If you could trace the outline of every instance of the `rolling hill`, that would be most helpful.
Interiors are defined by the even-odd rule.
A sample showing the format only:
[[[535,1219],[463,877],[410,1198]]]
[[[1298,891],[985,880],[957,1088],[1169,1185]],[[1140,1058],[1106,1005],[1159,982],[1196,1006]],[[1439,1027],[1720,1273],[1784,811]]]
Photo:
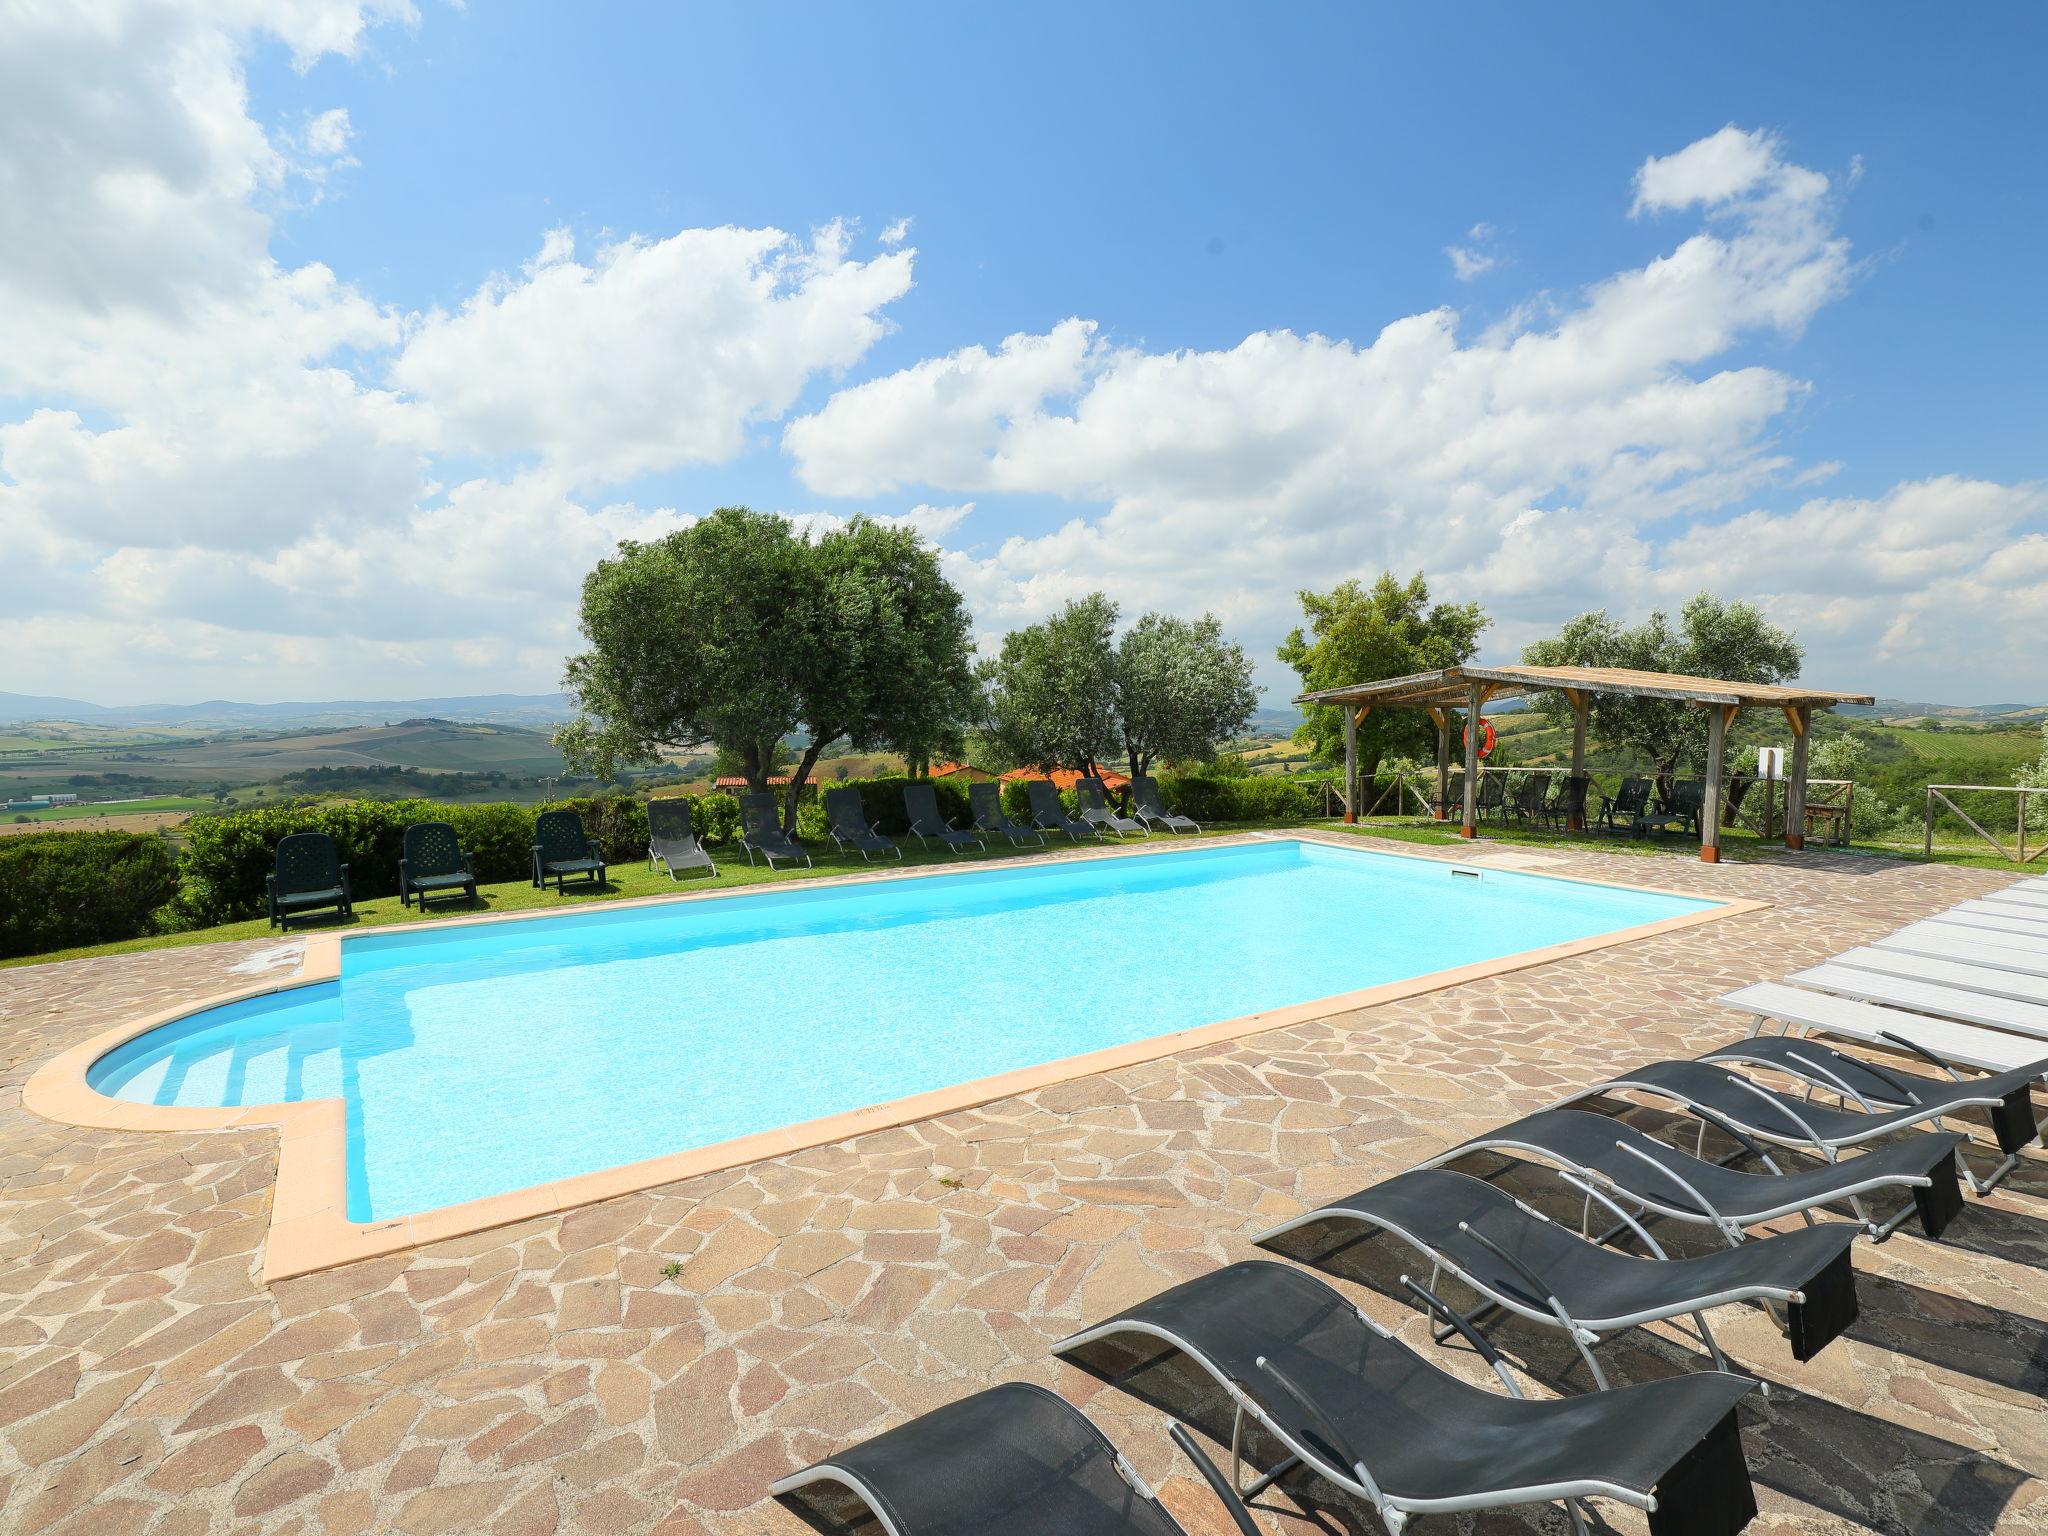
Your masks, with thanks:
[[[74,699],[0,692],[0,722],[55,721],[93,725],[215,729],[379,725],[392,721],[427,717],[467,722],[541,727],[565,722],[575,713],[560,693],[534,695],[498,694],[395,701],[357,700],[256,704],[217,700],[190,704],[104,706]]]

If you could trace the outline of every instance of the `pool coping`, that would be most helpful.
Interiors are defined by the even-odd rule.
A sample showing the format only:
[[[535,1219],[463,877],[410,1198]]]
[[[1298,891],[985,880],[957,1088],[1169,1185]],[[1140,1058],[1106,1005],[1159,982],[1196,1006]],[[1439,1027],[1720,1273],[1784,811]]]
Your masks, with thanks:
[[[59,1053],[36,1070],[22,1089],[23,1106],[51,1121],[91,1128],[143,1132],[275,1129],[280,1143],[262,1275],[267,1284],[451,1239],[985,1105],[1061,1083],[1481,980],[1766,909],[1769,901],[1715,896],[1580,875],[1516,869],[1492,871],[1710,903],[1698,910],[1619,930],[1172,1032],[786,1126],[405,1216],[365,1223],[346,1218],[346,1109],[342,1098],[221,1108],[137,1104],[104,1096],[88,1085],[87,1072],[100,1058],[142,1034],[215,1007],[340,979],[343,935],[310,935],[298,971],[175,1005],[117,1025]],[[1240,846],[1272,841],[1300,841],[1489,872],[1466,848],[1458,858],[1362,844],[1356,835],[1305,830],[1192,840],[1174,845],[1151,843],[1002,861],[1005,868]],[[948,865],[853,873],[800,882],[803,890],[942,876],[977,867]],[[793,888],[779,883],[740,891],[699,890],[607,902],[599,911],[710,900],[741,900]],[[465,916],[409,926],[403,932],[560,917],[562,909]]]

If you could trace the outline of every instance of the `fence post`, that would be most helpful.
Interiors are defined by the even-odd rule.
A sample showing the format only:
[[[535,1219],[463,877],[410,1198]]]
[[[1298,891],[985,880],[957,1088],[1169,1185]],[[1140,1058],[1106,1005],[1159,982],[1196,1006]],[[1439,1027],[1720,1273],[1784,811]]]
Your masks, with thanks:
[[[1933,841],[1934,803],[1934,792],[1931,786],[1925,791],[1926,797],[1924,819],[1924,831],[1923,856],[1931,858]]]

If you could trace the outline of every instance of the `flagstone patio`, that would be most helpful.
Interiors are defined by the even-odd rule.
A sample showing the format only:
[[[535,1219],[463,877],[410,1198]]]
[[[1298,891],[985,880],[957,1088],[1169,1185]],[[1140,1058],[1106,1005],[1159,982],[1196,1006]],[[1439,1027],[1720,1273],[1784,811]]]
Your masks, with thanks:
[[[1245,1234],[1306,1202],[1358,1187],[1627,1060],[1695,1051],[1743,1027],[1710,1000],[2004,883],[2000,874],[1821,855],[1736,865],[1581,853],[1543,856],[1554,871],[1769,900],[1770,909],[1385,1006],[1238,1040],[919,1124],[276,1285],[257,1282],[276,1154],[271,1132],[133,1135],[56,1126],[21,1108],[21,1083],[49,1055],[129,1016],[219,990],[265,943],[208,946],[0,972],[0,1531],[162,1536],[204,1533],[662,1532],[666,1536],[796,1536],[804,1527],[761,1495],[771,1478],[837,1445],[999,1378],[1043,1381],[1085,1406],[1201,1536],[1222,1530],[1153,1410],[1048,1357],[1050,1341],[1162,1286],[1252,1253]],[[2038,1154],[2003,1192],[1970,1206],[1939,1246],[1910,1234],[1857,1251],[1864,1317],[1815,1361],[1797,1366],[1762,1314],[1726,1309],[1713,1321],[1730,1355],[1778,1385],[1744,1426],[1766,1531],[2048,1532],[2048,1158]],[[1266,1531],[1377,1531],[1372,1519],[1293,1481],[1260,1501]],[[1606,1351],[1617,1379],[1642,1379],[1698,1364],[1676,1335],[1637,1334]],[[1583,1370],[1542,1334],[1511,1327],[1500,1338],[1549,1390],[1584,1391]],[[1419,1320],[1373,1288],[1351,1291],[1440,1363],[1483,1380],[1469,1355],[1429,1345]],[[1561,1514],[1538,1510],[1481,1517],[1471,1529],[1564,1529]],[[1601,1508],[1616,1530],[1644,1529],[1631,1511]]]

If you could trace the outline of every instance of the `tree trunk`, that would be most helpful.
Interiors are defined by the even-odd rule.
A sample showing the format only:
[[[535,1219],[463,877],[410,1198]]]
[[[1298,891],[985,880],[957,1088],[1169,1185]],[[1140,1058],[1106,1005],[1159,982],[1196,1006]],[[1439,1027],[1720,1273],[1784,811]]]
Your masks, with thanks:
[[[741,753],[743,774],[751,792],[759,793],[768,792],[768,766],[773,760],[773,744],[765,748],[759,743],[749,743],[743,746]]]
[[[823,751],[845,733],[836,730],[828,734],[814,729],[808,746],[789,776],[782,828],[787,836],[794,838],[796,834],[800,794],[811,772]]]

